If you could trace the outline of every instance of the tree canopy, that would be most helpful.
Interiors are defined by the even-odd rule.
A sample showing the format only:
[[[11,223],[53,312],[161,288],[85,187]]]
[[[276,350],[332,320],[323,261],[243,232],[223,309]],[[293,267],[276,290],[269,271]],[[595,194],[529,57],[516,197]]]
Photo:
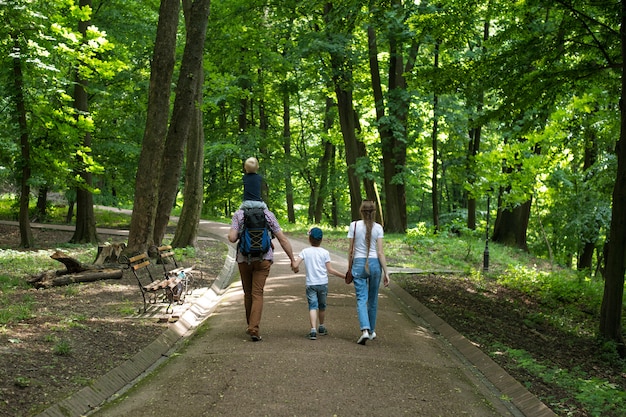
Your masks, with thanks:
[[[190,23],[203,9],[201,0],[183,0],[181,11],[173,11],[169,44],[159,44],[160,11],[178,9],[178,1],[129,2],[117,0],[72,1],[11,0],[0,3],[0,18],[13,23],[0,27],[2,111],[0,174],[3,191],[15,195],[27,222],[30,193],[57,192],[74,202],[76,190],[87,192],[96,204],[130,206],[147,197],[157,210],[158,198],[171,195],[159,212],[168,219],[171,205],[183,205],[191,170],[198,169],[203,201],[192,204],[206,216],[227,217],[240,205],[242,161],[256,155],[268,188],[267,203],[278,216],[292,222],[343,226],[357,216],[361,199],[380,200],[380,219],[387,232],[402,233],[424,222],[437,232],[484,231],[488,197],[495,219],[492,239],[606,279],[612,292],[623,293],[624,266],[610,263],[624,254],[623,221],[615,215],[624,211],[623,119],[622,112],[624,44],[622,37],[625,2],[569,1],[361,1],[355,0],[319,1],[225,0],[211,3],[207,23]],[[161,163],[171,156],[190,162],[190,153],[204,158],[167,169],[172,183],[158,189]],[[74,106],[74,88],[78,82],[86,90],[88,108]],[[196,43],[201,49],[201,58],[192,71],[184,57]],[[170,72],[151,82],[163,53],[170,59]],[[168,136],[182,134],[177,146],[163,154]],[[151,114],[149,95],[161,93],[161,105]],[[157,168],[139,169],[142,152]],[[132,220],[152,222],[152,207]],[[621,297],[608,307],[612,312],[621,310]],[[163,238],[158,231],[155,236],[137,235],[140,241]],[[85,183],[82,173],[90,173],[93,183]],[[200,77],[196,91],[189,77]],[[608,327],[622,329],[619,319]],[[79,22],[90,22],[81,32]]]

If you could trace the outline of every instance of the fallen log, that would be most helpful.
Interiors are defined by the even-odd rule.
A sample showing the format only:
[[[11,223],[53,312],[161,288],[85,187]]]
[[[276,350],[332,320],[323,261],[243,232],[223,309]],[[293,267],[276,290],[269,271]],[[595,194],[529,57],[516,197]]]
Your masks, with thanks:
[[[88,268],[79,261],[75,259],[70,257],[66,254],[60,251],[56,251],[49,257],[60,262],[64,264],[66,268],[66,271],[59,271],[61,276],[63,274],[80,272],[84,271]]]
[[[80,283],[91,282],[110,279],[121,279],[123,274],[123,269],[102,269],[100,270],[92,270],[59,275],[54,271],[45,272],[37,277],[35,280],[28,282],[36,288],[49,288],[59,286],[63,286],[75,283]]]
[[[36,288],[47,288],[68,285],[73,283],[90,282],[109,279],[121,279],[123,275],[123,271],[121,267],[114,267],[98,265],[86,265],[75,259],[60,251],[56,251],[50,257],[65,265],[66,270],[47,271],[37,275],[27,278],[27,282]]]

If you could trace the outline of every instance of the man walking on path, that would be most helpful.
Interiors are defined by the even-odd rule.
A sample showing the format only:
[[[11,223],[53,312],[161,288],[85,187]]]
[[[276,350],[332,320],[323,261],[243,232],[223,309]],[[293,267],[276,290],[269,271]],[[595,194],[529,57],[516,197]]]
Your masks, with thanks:
[[[244,301],[247,324],[247,333],[253,341],[262,341],[259,330],[263,307],[264,288],[273,260],[273,245],[270,245],[266,253],[255,256],[244,256],[238,245],[237,256],[237,261],[244,293]],[[264,209],[265,220],[266,226],[278,240],[281,246],[291,261],[291,266],[295,269],[295,260],[291,244],[284,234],[274,214],[269,209]],[[238,241],[244,228],[244,210],[239,209],[233,215],[228,239],[232,244]]]

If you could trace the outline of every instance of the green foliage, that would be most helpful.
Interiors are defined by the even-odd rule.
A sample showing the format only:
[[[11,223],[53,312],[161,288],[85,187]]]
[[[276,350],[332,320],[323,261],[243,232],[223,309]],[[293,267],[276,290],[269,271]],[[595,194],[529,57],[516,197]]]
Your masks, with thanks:
[[[127,317],[132,315],[136,313],[137,308],[135,304],[132,302],[128,300],[124,300],[124,302],[118,309],[119,314],[124,317]]]
[[[86,325],[82,323],[88,319],[83,315],[77,315],[75,316],[67,317],[60,321],[58,325],[52,326],[51,329],[57,332],[63,332],[67,331],[72,328],[86,328]]]
[[[130,218],[128,214],[123,212],[117,212],[109,210],[104,210],[96,208],[94,211],[96,219],[96,224],[100,227],[104,227],[114,229],[128,229],[130,226]]]
[[[538,362],[526,351],[500,346],[498,349],[512,359],[518,368],[539,377],[547,383],[556,385],[574,394],[575,398],[585,406],[585,410],[580,410],[591,416],[619,415],[626,406],[626,392],[616,385],[604,380],[586,375],[583,371],[575,369],[569,370],[556,367],[552,364],[545,362]],[[549,405],[557,412],[567,412],[567,406],[556,398],[551,398]]]
[[[96,207],[94,211],[97,227],[120,229],[128,229],[130,225],[130,217],[126,212],[120,211],[115,211],[103,209]],[[61,202],[55,203],[50,202],[47,206],[47,217],[38,219],[39,223],[64,224],[67,214],[68,209],[65,203]],[[0,219],[4,220],[13,221],[17,221],[17,209],[12,198],[0,198]],[[72,245],[63,242],[59,242],[59,246],[66,247],[72,247]],[[30,210],[34,213],[35,207],[33,202]]]
[[[68,341],[63,339],[56,341],[56,342],[52,348],[53,353],[56,355],[63,356],[67,356],[71,354],[72,350],[71,343]]]
[[[577,274],[567,270],[544,271],[522,265],[511,265],[499,278],[499,282],[508,286],[533,295],[546,301],[553,300],[570,304],[573,303],[587,301],[593,299],[598,300],[602,293],[603,286],[602,282],[585,277],[583,273]]]
[[[350,75],[349,83],[358,118],[358,134],[367,154],[354,166],[359,176],[382,184],[381,151],[367,62],[367,37],[364,29],[370,25],[376,31],[382,77],[390,66],[390,39],[396,42],[404,59],[415,50],[415,61],[406,74],[408,85],[400,96],[383,91],[390,110],[406,100],[411,103],[405,126],[388,111],[381,121],[407,144],[407,162],[393,181],[405,183],[409,228],[432,219],[431,198],[433,95],[438,95],[439,214],[445,230],[470,234],[464,228],[467,197],[475,197],[482,211],[488,194],[508,208],[532,198],[536,205],[527,234],[532,252],[569,266],[588,241],[601,248],[607,231],[615,160],[610,158],[620,125],[614,97],[619,96],[619,74],[605,69],[607,58],[619,63],[615,12],[585,2],[585,13],[570,13],[560,5],[446,0],[438,3],[400,4],[347,2],[335,5],[324,20],[322,4],[286,2],[268,5],[233,0],[212,4],[206,49],[203,121],[206,139],[204,215],[229,217],[241,200],[241,161],[252,154],[258,156],[269,190],[268,204],[279,216],[286,216],[287,177],[293,187],[294,209],[299,222],[311,221],[311,207],[320,186],[320,162],[326,141],[336,146],[325,202],[323,224],[332,222],[330,203],[334,202],[341,224],[350,217],[342,135],[335,106],[326,114],[326,98],[336,99],[332,85],[331,57],[342,55]],[[73,173],[78,166],[91,166],[97,188],[96,204],[131,207],[134,196],[134,179],[144,129],[152,50],[159,7],[157,0],[138,3],[115,0],[80,10],[73,1],[13,2],[0,13],[17,28],[37,27],[38,32],[21,31],[29,47],[24,49],[27,101],[34,152],[32,186],[61,191],[76,184]],[[11,80],[3,76],[0,88],[5,96],[1,134],[0,187],[14,183],[19,149],[10,100]],[[90,115],[76,115],[72,109],[72,70],[79,61],[81,74],[89,79]],[[477,156],[468,155],[468,130],[481,127],[481,142]],[[597,149],[597,163],[582,172],[583,151],[593,141]],[[87,45],[76,32],[78,19],[91,18]],[[290,104],[290,142],[285,141],[283,105]],[[80,135],[88,130],[93,135],[91,150],[78,147]],[[10,33],[6,27],[1,45],[8,58]],[[440,66],[432,67],[436,44]],[[589,26],[598,31],[598,38],[590,38]],[[483,22],[492,23],[486,37]],[[5,60],[2,67],[9,70],[11,61]]]
[[[0,326],[18,323],[32,317],[34,299],[28,297],[24,297],[20,299],[15,299],[13,292],[9,290],[5,290],[5,286],[3,282],[0,281],[0,288],[3,292],[0,292]]]
[[[19,388],[26,388],[32,385],[32,381],[29,377],[16,376],[14,379],[14,385]]]

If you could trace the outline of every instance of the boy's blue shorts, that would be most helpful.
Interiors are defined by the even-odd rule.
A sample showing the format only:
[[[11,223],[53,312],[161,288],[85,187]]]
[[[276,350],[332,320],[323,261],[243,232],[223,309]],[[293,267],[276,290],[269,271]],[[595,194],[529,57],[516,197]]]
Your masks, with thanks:
[[[328,291],[328,287],[327,283],[322,285],[318,285],[306,286],[306,293],[309,309],[310,310],[325,310]]]

